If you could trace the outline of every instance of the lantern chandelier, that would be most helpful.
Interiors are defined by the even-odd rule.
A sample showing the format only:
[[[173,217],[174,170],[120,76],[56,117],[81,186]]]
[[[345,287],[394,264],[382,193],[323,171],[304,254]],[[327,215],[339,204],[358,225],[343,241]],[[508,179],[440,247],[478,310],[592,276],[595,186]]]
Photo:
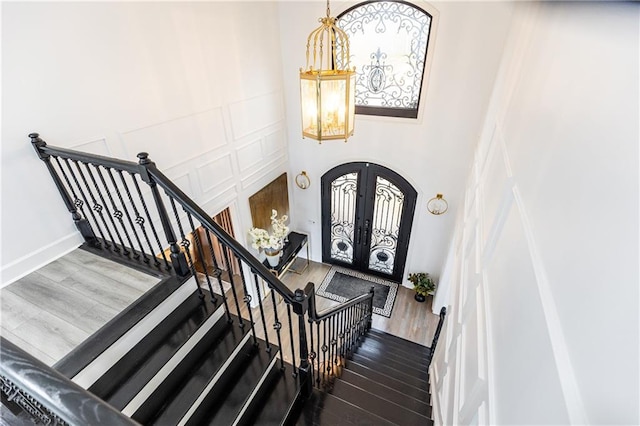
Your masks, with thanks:
[[[349,136],[353,136],[355,112],[355,68],[349,68],[349,42],[347,34],[335,25],[336,19],[330,16],[329,0],[327,0],[326,17],[319,19],[321,26],[311,32],[307,40],[306,55],[306,69],[300,69],[300,81],[303,137],[307,137],[320,141],[342,139],[346,142]]]

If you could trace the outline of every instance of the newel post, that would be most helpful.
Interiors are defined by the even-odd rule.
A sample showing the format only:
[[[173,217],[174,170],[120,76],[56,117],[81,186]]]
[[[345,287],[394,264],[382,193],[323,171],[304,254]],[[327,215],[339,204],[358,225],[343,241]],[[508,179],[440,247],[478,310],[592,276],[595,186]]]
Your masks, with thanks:
[[[302,289],[296,289],[294,293],[294,298],[296,303],[293,304],[293,310],[298,316],[300,352],[300,364],[298,368],[299,378],[301,389],[301,393],[302,397],[307,398],[311,395],[313,386],[312,372],[310,364],[308,360],[309,356],[307,338],[305,316],[309,306],[308,297]]]
[[[51,162],[51,156],[42,149],[47,146],[46,142],[40,138],[38,133],[31,133],[29,136],[31,142],[39,157],[45,164],[64,202],[73,219],[76,226],[86,242],[92,245],[97,245],[98,241],[94,233],[88,220],[83,217],[78,210],[78,206],[82,206],[82,201],[78,199],[73,200],[53,165]]]
[[[149,168],[155,167],[155,163],[150,160],[147,152],[141,152],[136,156],[139,158],[140,172],[141,179],[150,187],[165,235],[170,246],[170,256],[172,265],[176,273],[180,276],[186,276],[191,272],[184,254],[177,243],[177,239],[174,232],[167,212],[163,202],[156,183],[152,176],[149,172]]]

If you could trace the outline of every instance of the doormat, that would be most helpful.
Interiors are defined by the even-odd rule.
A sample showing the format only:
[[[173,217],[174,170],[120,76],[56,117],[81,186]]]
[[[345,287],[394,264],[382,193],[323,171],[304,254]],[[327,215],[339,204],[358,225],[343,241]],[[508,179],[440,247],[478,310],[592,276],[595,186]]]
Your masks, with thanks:
[[[393,308],[398,289],[398,284],[381,278],[369,276],[365,274],[348,269],[336,266],[332,266],[322,283],[317,290],[316,295],[340,302],[344,302],[361,295],[369,292],[371,287],[374,287],[373,313],[389,318]]]

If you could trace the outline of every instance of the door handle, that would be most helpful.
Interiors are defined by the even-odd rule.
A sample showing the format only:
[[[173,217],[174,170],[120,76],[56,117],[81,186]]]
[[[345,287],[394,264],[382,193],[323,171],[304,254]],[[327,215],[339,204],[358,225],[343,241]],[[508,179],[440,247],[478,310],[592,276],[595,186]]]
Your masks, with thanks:
[[[365,229],[364,233],[365,239],[365,244],[368,245],[369,245],[370,235],[369,228],[370,222],[371,221],[367,220],[365,222]]]

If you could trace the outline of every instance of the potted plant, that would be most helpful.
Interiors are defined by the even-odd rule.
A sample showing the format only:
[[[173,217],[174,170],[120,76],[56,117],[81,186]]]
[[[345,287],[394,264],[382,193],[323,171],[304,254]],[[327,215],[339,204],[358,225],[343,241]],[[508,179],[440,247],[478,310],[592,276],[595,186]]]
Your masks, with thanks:
[[[408,275],[408,280],[414,284],[414,289],[416,293],[414,297],[418,302],[423,302],[426,300],[426,296],[434,294],[436,286],[435,281],[430,277],[428,273],[420,272],[418,273],[412,273]]]

